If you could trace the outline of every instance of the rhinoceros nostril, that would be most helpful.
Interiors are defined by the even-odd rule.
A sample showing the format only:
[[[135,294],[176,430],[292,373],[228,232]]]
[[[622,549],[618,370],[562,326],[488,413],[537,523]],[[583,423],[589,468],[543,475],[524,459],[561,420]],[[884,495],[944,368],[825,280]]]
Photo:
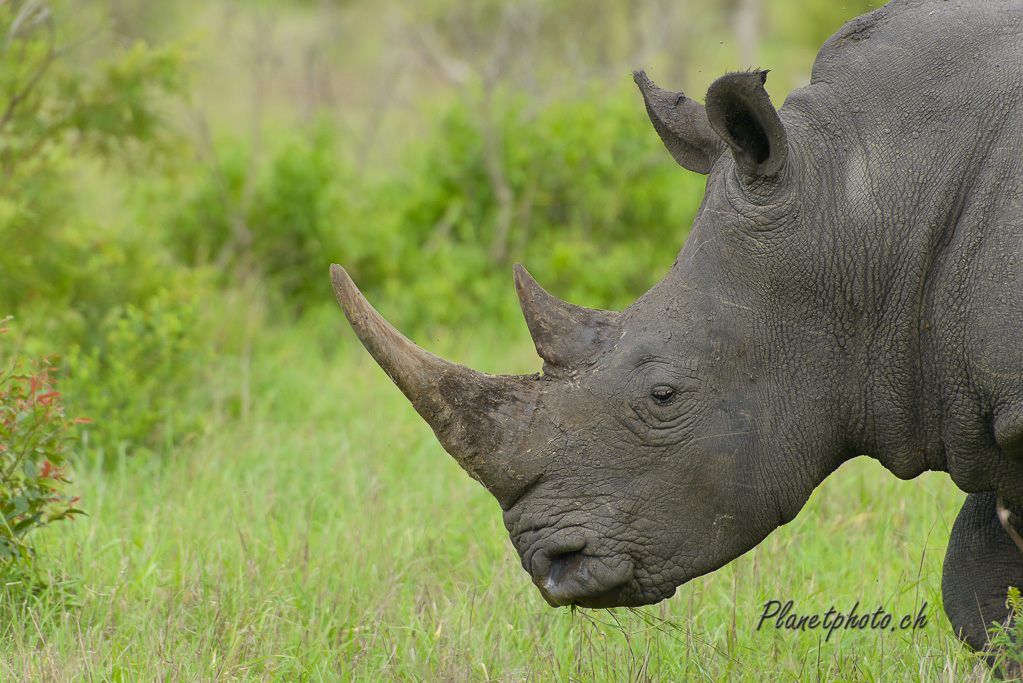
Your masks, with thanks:
[[[549,576],[556,560],[576,554],[585,548],[585,540],[578,538],[567,539],[563,538],[555,542],[548,541],[536,544],[525,552],[523,556],[523,567],[535,578],[541,578]]]

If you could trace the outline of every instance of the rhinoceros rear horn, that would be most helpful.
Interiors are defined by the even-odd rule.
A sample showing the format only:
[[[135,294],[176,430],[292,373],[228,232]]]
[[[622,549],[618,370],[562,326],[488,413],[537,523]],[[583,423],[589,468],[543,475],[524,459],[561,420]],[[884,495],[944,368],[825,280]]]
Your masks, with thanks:
[[[521,308],[538,354],[545,361],[544,372],[554,376],[573,372],[596,361],[599,356],[619,339],[621,333],[620,320],[621,314],[617,312],[580,307],[560,300],[546,292],[519,263],[514,264],[515,282]]]
[[[509,458],[521,438],[539,392],[535,376],[511,376],[489,375],[443,359],[420,348],[398,332],[368,303],[344,269],[337,265],[331,265],[331,278],[336,297],[354,331],[375,360],[411,402],[416,410],[434,430],[441,444],[469,474],[486,486],[499,499],[512,498],[525,476]]]
[[[786,133],[779,116],[764,87],[768,71],[730,73],[716,80],[709,88],[706,99],[706,107],[709,124],[731,150],[737,166],[747,175],[764,177],[774,175],[782,168],[788,153]]]
[[[703,174],[709,173],[715,161],[725,149],[723,142],[711,129],[704,106],[680,93],[663,90],[652,82],[644,71],[635,71],[634,80],[642,94],[650,120],[665,146],[679,165],[691,171]]]

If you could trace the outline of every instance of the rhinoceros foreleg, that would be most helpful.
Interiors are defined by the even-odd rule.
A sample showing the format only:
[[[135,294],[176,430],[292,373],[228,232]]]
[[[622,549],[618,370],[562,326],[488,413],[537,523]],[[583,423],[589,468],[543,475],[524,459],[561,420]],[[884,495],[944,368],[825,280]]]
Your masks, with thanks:
[[[988,627],[999,622],[1004,623],[1009,613],[1005,600],[1009,586],[1023,587],[1023,553],[1004,528],[997,515],[997,495],[991,491],[968,496],[953,526],[943,568],[942,591],[945,611],[958,637],[973,649],[984,650],[988,643]],[[1017,531],[1023,528],[1023,509],[1005,504],[1010,514],[1009,521]],[[993,655],[988,661],[994,663]]]

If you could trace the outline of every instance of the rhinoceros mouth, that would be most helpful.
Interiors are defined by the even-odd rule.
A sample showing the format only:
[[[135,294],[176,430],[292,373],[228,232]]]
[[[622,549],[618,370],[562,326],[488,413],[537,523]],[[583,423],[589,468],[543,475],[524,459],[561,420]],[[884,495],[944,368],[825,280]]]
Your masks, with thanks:
[[[534,581],[546,601],[554,607],[573,605],[590,608],[601,608],[631,605],[628,588],[632,580],[632,562],[626,561],[610,562],[603,558],[588,556],[580,552],[568,552],[551,557],[548,570],[542,576],[534,575]]]
[[[577,536],[571,539],[565,538],[555,541],[548,539],[546,543],[532,547],[524,557],[523,565],[546,601],[553,607],[573,605],[591,608],[602,608],[638,604],[631,589],[634,579],[634,564],[628,557],[616,556],[605,557],[589,553],[585,540]]]

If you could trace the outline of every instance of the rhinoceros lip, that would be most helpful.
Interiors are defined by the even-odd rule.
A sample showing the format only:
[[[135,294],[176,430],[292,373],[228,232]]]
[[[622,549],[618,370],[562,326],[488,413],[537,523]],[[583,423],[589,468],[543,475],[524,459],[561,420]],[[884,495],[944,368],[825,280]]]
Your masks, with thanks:
[[[534,581],[546,601],[553,607],[573,605],[590,608],[605,608],[632,604],[625,589],[633,577],[633,566],[630,560],[618,559],[611,561],[604,558],[589,556],[577,551],[573,551],[551,556],[548,570],[542,574],[534,576]]]

